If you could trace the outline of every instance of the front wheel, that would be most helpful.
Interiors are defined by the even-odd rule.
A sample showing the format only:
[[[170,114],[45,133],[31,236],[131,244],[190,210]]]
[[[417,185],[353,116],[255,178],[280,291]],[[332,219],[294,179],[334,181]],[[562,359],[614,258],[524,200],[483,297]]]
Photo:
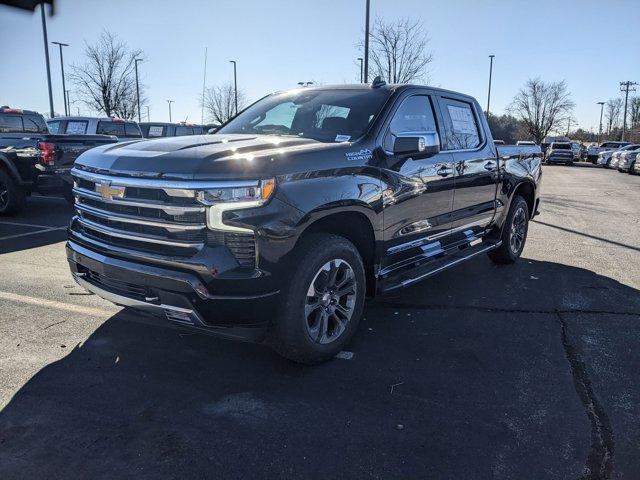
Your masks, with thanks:
[[[275,321],[270,338],[273,348],[284,357],[300,363],[315,364],[332,358],[343,349],[355,332],[363,310],[366,287],[364,266],[359,253],[355,246],[345,238],[329,234],[314,234],[301,240],[292,260],[295,269],[283,293],[283,301],[278,317]]]
[[[522,196],[514,196],[504,225],[501,237],[502,243],[500,247],[491,251],[488,255],[494,263],[501,264],[512,264],[519,258],[524,248],[528,232],[529,212],[527,203]]]

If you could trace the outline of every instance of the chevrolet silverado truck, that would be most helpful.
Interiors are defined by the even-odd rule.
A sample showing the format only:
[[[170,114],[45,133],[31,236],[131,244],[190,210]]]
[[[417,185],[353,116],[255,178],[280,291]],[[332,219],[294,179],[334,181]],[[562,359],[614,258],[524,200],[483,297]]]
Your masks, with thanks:
[[[365,297],[392,293],[484,253],[499,265],[516,262],[525,245],[529,219],[538,212],[542,153],[538,146],[495,146],[480,104],[470,96],[430,87],[386,84],[377,79],[373,84],[313,87],[272,94],[254,103],[211,135],[166,138],[98,147],[81,155],[72,171],[77,214],[71,221],[66,251],[72,274],[82,287],[119,305],[143,310],[181,326],[229,338],[265,343],[290,360],[314,364],[335,356],[352,339],[362,315]]]
[[[35,192],[44,195],[61,195],[73,202],[72,180],[69,172],[76,158],[83,152],[97,145],[101,145],[115,142],[116,138],[103,135],[51,135],[41,114],[33,111],[5,107],[0,107],[0,215],[8,215],[17,213],[24,207],[26,197]]]

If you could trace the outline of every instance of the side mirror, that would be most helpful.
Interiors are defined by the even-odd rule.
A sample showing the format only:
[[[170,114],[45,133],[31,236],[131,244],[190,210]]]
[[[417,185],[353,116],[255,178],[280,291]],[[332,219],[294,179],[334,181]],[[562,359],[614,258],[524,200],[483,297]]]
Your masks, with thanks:
[[[396,135],[393,147],[393,153],[396,155],[418,155],[422,157],[432,156],[440,152],[440,144],[439,135],[435,132],[403,132]]]

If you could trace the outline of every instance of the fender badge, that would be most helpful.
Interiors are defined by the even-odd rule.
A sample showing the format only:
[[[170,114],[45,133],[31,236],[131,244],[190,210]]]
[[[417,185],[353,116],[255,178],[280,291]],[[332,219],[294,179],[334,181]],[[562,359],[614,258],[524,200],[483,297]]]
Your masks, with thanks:
[[[355,152],[348,152],[345,154],[348,161],[366,161],[371,160],[372,156],[372,151],[368,149],[364,148],[360,150]]]

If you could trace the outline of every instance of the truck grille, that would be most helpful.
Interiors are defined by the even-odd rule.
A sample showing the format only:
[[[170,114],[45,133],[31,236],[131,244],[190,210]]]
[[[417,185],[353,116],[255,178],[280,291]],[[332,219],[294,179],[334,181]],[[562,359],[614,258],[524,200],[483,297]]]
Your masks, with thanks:
[[[208,230],[206,222],[206,207],[196,200],[196,190],[212,183],[181,182],[114,177],[89,173],[74,169],[74,193],[76,200],[77,221],[74,228],[86,238],[104,244],[167,256],[191,256],[206,245],[222,245],[228,248],[242,267],[254,268],[256,255],[254,234],[235,233]]]

